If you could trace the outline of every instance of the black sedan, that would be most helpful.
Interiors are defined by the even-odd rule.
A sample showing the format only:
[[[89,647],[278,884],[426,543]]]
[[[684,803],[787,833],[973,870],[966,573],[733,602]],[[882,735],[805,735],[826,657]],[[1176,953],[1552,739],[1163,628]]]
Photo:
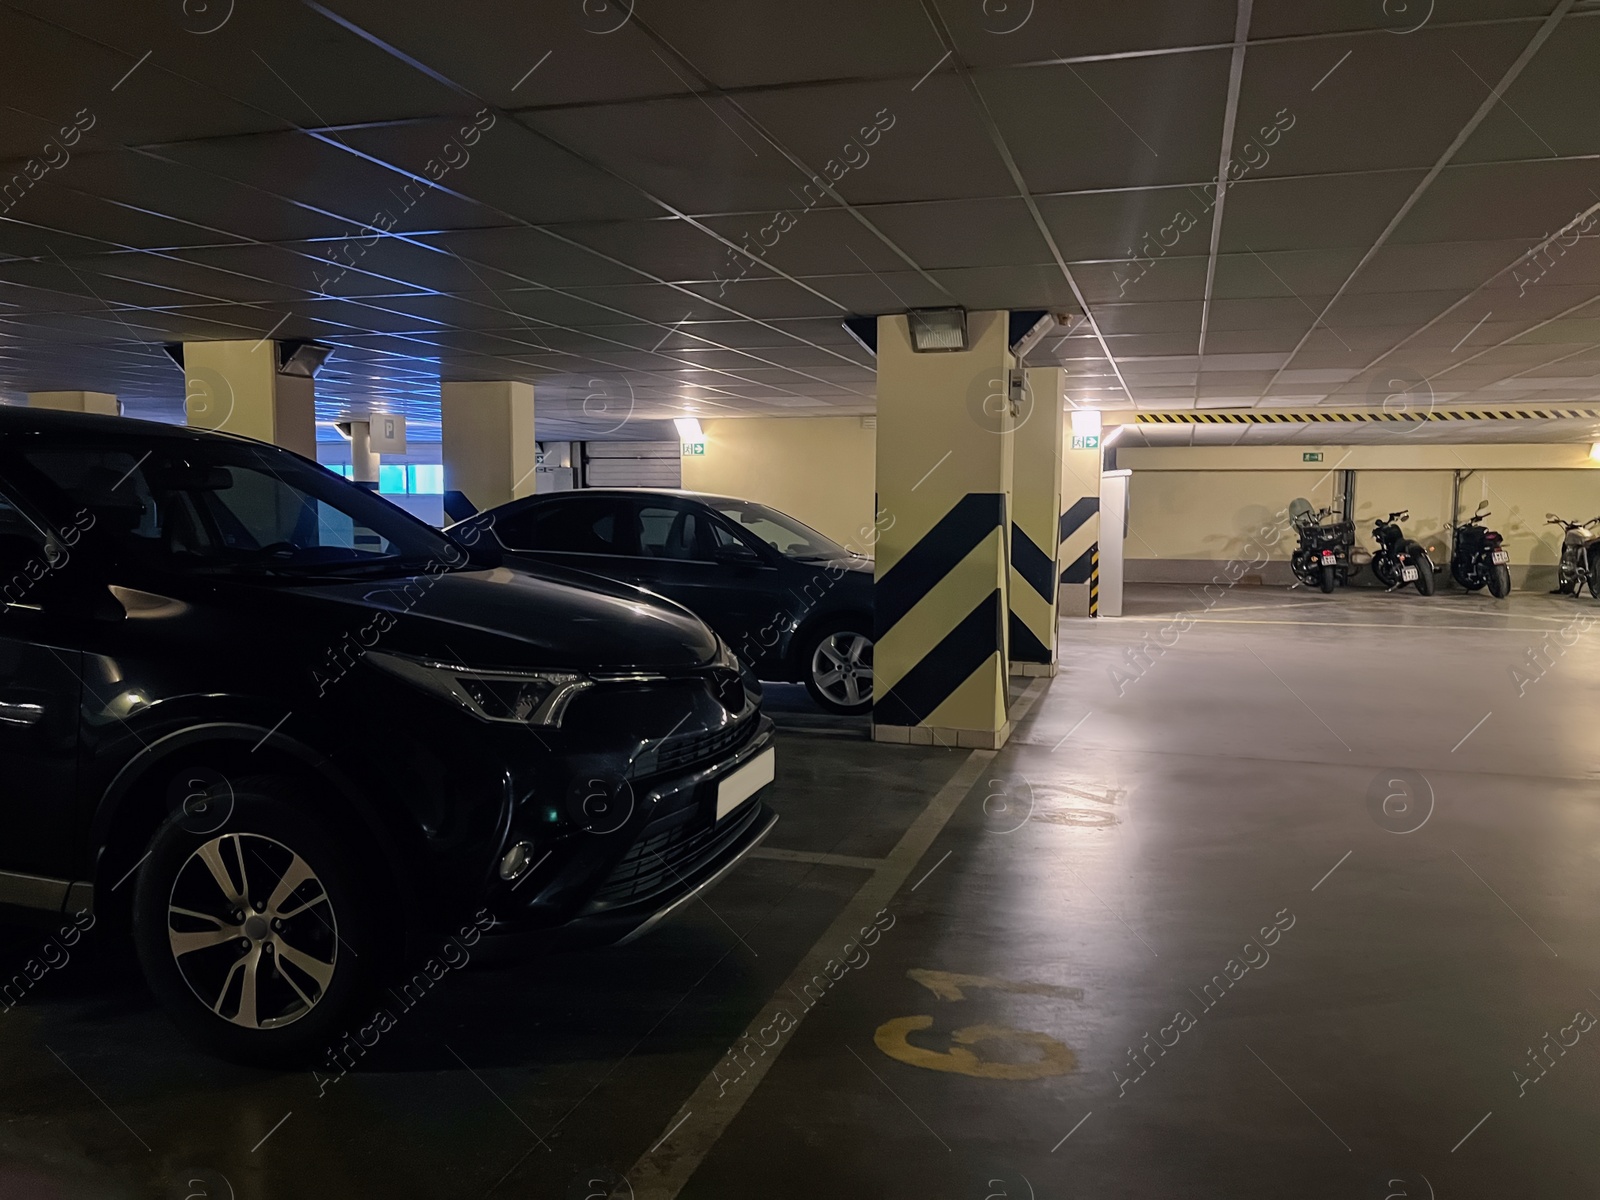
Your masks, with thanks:
[[[131,933],[150,984],[182,1029],[228,1057],[271,1063],[322,1053],[361,1026],[380,984],[418,995],[472,954],[577,940],[630,940],[729,870],[775,823],[759,794],[773,778],[772,724],[742,680],[736,656],[688,611],[629,588],[549,566],[526,572],[499,565],[499,551],[449,538],[312,462],[259,442],[119,419],[0,407],[0,905],[82,914]]]
[[[762,680],[804,683],[818,704],[837,713],[864,713],[871,708],[873,673],[873,563],[783,513],[750,500],[685,492],[587,489],[523,498],[476,515],[453,529],[492,530],[499,543],[519,560],[557,564],[644,587],[685,605],[719,633]]]

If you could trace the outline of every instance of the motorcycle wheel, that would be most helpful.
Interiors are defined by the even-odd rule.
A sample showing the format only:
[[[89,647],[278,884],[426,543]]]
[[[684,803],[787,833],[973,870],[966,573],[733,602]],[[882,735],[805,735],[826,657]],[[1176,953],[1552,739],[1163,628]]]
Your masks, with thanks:
[[[1434,573],[1431,561],[1425,556],[1417,558],[1418,576],[1416,587],[1419,593],[1424,596],[1434,595],[1435,587]]]
[[[1392,561],[1385,555],[1374,555],[1371,566],[1375,577],[1382,586],[1392,590],[1396,583],[1396,579]]]
[[[1600,550],[1591,550],[1589,554],[1589,572],[1588,579],[1591,596],[1600,601],[1600,591],[1596,591],[1596,580],[1600,578]],[[1574,588],[1574,595],[1581,595],[1581,584]]]
[[[1488,588],[1491,595],[1495,598],[1499,599],[1507,597],[1511,588],[1510,576],[1508,566],[1502,564],[1492,565],[1488,581]]]
[[[1336,582],[1336,568],[1331,566],[1322,566],[1320,573],[1320,589],[1325,594],[1330,594],[1334,591]]]

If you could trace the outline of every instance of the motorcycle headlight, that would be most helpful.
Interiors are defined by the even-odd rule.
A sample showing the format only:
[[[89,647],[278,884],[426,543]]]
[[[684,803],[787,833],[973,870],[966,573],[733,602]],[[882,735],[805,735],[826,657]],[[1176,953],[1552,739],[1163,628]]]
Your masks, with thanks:
[[[463,708],[480,719],[491,722],[558,727],[567,706],[576,695],[595,685],[593,680],[574,672],[519,671],[479,671],[453,665],[416,659],[384,652],[370,651],[366,657],[378,667]]]

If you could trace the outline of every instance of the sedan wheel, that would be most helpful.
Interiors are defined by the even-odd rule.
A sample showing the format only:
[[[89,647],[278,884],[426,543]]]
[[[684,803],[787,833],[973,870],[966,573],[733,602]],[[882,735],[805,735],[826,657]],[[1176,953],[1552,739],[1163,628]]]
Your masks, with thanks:
[[[843,713],[863,713],[871,707],[873,692],[873,643],[870,637],[856,629],[845,627],[824,631],[815,642],[809,657],[808,689],[822,707]]]

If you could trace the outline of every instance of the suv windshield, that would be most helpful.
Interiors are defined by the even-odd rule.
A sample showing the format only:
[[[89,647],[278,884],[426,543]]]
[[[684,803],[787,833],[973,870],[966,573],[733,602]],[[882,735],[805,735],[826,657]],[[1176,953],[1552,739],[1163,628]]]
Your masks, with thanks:
[[[850,552],[830,539],[781,512],[760,504],[736,500],[718,500],[712,506],[747,533],[756,537],[787,557],[798,559],[820,559],[850,557]]]
[[[119,437],[114,443],[31,441],[17,457],[60,494],[66,508],[85,510],[93,518],[92,537],[117,562],[132,566],[187,572],[244,572],[287,576],[397,574],[464,565],[467,555],[457,544],[365,490],[349,484],[323,468],[273,448],[219,438]]]

